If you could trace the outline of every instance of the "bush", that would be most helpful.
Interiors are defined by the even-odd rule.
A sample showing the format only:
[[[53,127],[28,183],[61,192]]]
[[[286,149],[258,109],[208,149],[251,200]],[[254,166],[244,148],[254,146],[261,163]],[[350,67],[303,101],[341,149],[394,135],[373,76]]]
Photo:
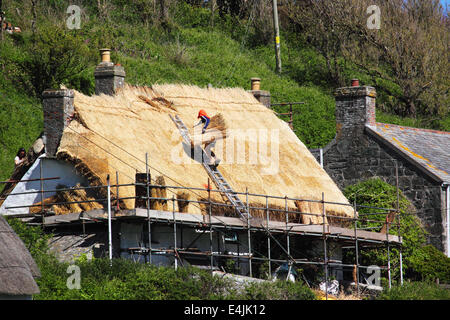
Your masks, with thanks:
[[[280,281],[278,280],[273,282],[252,283],[246,286],[244,292],[237,299],[260,300],[315,300],[316,297],[312,291],[301,282]]]
[[[48,249],[48,241],[52,235],[46,234],[42,231],[41,227],[36,226],[36,227],[29,226],[20,220],[16,218],[10,218],[5,216],[6,220],[11,227],[14,231],[21,239],[28,250],[34,259],[38,259],[43,256],[47,255]]]
[[[420,220],[414,215],[414,208],[406,197],[400,192],[399,202],[400,218],[400,232],[403,242],[402,249],[404,270],[408,269],[411,263],[410,259],[415,255],[415,252],[424,246],[426,241],[426,232],[421,225]],[[357,184],[349,186],[344,190],[345,196],[351,201],[356,200],[358,205],[386,208],[396,208],[397,196],[396,187],[392,186],[378,178],[373,178]],[[379,248],[361,252],[360,261],[363,265],[387,265],[387,248]],[[358,222],[358,227],[374,227],[381,228],[386,217],[385,215],[366,216],[367,219],[380,221],[378,222],[368,222],[362,221]],[[399,266],[399,249],[390,247],[390,252],[391,266]],[[399,277],[399,272],[398,267],[392,267],[392,278]],[[396,226],[392,226],[389,230],[389,234],[398,235],[398,229]],[[359,214],[373,212],[373,209],[359,208],[358,210]],[[348,252],[347,259],[354,261],[353,252]],[[396,225],[398,220],[393,221]]]
[[[414,251],[412,255],[408,258],[409,262],[407,272],[408,278],[416,280],[433,280],[438,279],[442,283],[450,283],[450,258],[434,247],[430,245],[428,245]]]
[[[69,86],[79,83],[85,93],[93,92],[92,83],[83,78],[82,71],[86,69],[93,60],[93,56],[90,52],[86,44],[80,35],[52,25],[40,27],[38,32],[24,43],[15,55],[8,57],[9,68],[16,68],[18,80],[26,91],[36,97],[40,97],[43,91],[47,89],[59,88],[62,83]]]
[[[402,286],[393,286],[391,289],[383,291],[376,299],[383,300],[450,300],[450,290],[442,288],[433,283],[427,282],[407,282]]]

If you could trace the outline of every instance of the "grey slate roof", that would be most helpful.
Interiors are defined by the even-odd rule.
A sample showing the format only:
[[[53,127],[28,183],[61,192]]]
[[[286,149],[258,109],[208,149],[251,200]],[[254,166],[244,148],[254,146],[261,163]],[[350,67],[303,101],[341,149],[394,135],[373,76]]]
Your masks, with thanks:
[[[404,156],[430,173],[430,175],[441,182],[450,183],[450,132],[414,128],[382,123],[377,123],[374,125],[366,125],[367,131],[387,142]]]
[[[39,290],[34,278],[40,276],[39,270],[34,260],[22,241],[13,230],[2,216],[0,216],[0,295],[19,296],[38,294]]]

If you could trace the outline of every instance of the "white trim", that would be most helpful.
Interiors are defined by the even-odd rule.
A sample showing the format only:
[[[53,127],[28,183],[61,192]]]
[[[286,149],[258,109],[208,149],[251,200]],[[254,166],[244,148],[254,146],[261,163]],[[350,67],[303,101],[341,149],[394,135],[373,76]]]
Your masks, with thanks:
[[[450,184],[447,184],[446,193],[446,229],[447,237],[446,235],[447,249],[447,256],[450,257]]]

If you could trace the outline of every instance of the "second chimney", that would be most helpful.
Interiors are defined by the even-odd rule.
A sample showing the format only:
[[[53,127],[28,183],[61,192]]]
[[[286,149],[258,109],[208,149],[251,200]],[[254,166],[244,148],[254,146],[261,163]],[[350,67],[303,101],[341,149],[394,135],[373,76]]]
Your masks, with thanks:
[[[101,62],[97,66],[94,72],[95,82],[95,94],[97,95],[101,94],[114,95],[117,89],[124,87],[125,71],[123,67],[119,65],[114,65],[110,60],[110,49],[100,49],[101,58]]]
[[[271,107],[271,96],[269,91],[260,90],[260,86],[261,80],[260,78],[251,78],[251,89],[250,91],[259,102],[269,108]]]

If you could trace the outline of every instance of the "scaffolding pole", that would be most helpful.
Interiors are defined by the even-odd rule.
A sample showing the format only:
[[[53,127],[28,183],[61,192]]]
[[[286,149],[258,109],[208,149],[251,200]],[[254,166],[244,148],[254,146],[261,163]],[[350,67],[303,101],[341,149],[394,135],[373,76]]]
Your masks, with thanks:
[[[248,245],[248,249],[250,258],[248,262],[249,262],[249,273],[251,278],[252,276],[252,258],[251,239],[250,220],[249,198],[249,196],[248,187],[246,187],[246,203],[248,215],[247,216],[247,227]]]
[[[109,257],[111,265],[112,263],[112,256],[113,258],[112,249],[112,231],[111,212],[111,195],[110,190],[111,192],[110,181],[110,177],[108,173],[107,178],[107,196],[108,216],[108,235],[109,253]]]
[[[271,236],[267,235],[268,257],[268,261],[269,279],[273,278],[272,277],[271,266],[271,244],[270,237]],[[266,195],[266,214],[267,226],[267,230],[269,230],[269,209],[268,202],[268,198]]]
[[[207,183],[208,191],[208,196],[209,208],[208,212],[209,216],[209,222],[210,230],[209,228],[210,250],[210,267],[211,273],[213,270],[213,247],[212,220],[212,212],[211,193],[211,189],[210,178],[208,178],[208,185]]]
[[[147,216],[148,232],[148,239],[149,257],[149,261],[150,265],[152,261],[152,255],[151,234],[151,229],[150,208],[150,193],[149,186],[151,182],[150,179],[149,169],[148,164],[148,153],[145,154],[146,175],[146,190],[147,194],[146,205]]]
[[[387,246],[387,254],[388,262],[387,260],[388,266],[388,270],[387,268],[388,276],[389,289],[391,289],[391,271],[390,254],[390,244],[388,236],[389,236],[389,225],[388,221],[386,222],[387,226],[386,234]]]
[[[399,199],[399,188],[398,169],[398,163],[396,160],[396,187],[397,199],[396,203],[397,215],[397,235],[400,239],[401,230],[400,232],[400,218]],[[400,246],[399,249],[399,257],[400,285],[404,286],[403,285],[403,272],[402,253],[402,246]]]
[[[41,221],[42,225],[41,227],[43,231],[45,226],[45,221],[44,202],[44,190],[43,171],[43,159],[41,158],[39,162],[40,172],[40,189],[41,207]]]
[[[173,223],[174,241],[174,266],[176,271],[178,266],[177,243],[177,230],[176,225],[175,206],[175,198],[173,194],[172,196],[172,205]]]
[[[116,171],[116,212],[118,212],[120,210],[119,205],[119,178],[118,171]]]
[[[356,200],[356,196],[355,194],[354,207],[354,226],[355,246],[355,259],[356,277],[355,282],[357,291],[357,295],[358,297],[360,293],[359,288],[359,258],[358,245],[357,226],[357,212],[356,208],[357,208]]]
[[[322,191],[322,215],[323,233],[323,237],[324,257],[324,262],[325,282],[325,288],[326,300],[328,300],[328,267],[327,246],[326,225],[326,214],[325,205],[324,194]]]

